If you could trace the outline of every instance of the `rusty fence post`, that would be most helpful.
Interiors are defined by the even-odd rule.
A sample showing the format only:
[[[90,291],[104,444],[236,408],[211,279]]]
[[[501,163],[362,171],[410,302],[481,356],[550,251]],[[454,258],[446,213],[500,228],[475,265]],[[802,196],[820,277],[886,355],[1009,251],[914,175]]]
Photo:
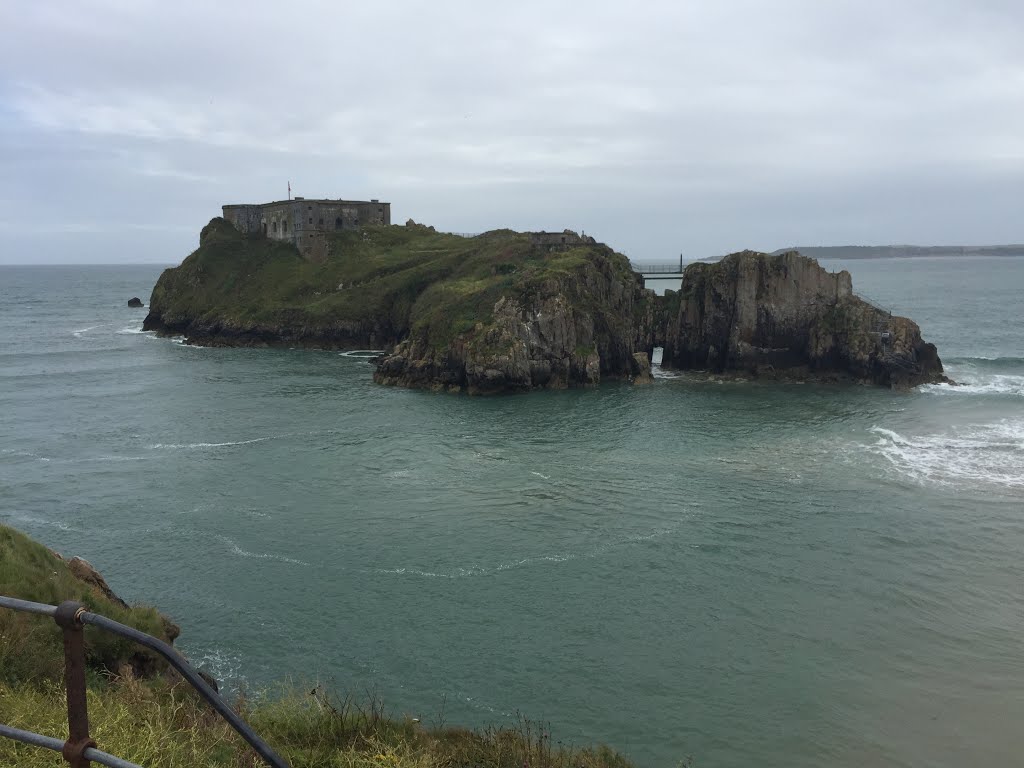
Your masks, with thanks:
[[[62,755],[72,768],[87,768],[92,764],[84,755],[85,749],[97,746],[89,734],[85,672],[85,653],[83,627],[79,617],[86,609],[82,604],[74,601],[65,601],[58,606],[54,615],[54,620],[63,630],[65,661],[65,682],[67,697],[69,736],[63,747]]]

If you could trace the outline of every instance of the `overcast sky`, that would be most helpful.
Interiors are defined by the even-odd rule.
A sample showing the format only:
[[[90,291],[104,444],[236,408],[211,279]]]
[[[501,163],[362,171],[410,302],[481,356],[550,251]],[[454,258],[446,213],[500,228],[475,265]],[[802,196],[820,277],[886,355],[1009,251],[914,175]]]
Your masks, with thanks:
[[[389,2],[182,0],[11,0],[0,4],[0,263],[179,261],[196,246],[199,229],[226,204],[283,199],[289,179],[297,196],[389,200],[397,224],[411,218],[451,231],[582,229],[640,262],[712,255],[748,247],[766,251],[793,244],[998,243],[1024,242],[1024,3],[1019,0],[675,0],[640,2]]]

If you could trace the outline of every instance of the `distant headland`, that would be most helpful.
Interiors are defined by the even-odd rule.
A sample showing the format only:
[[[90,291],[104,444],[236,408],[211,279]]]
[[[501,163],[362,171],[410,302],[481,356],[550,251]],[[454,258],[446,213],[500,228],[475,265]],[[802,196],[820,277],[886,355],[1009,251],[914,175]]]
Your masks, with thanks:
[[[917,325],[855,297],[849,272],[829,273],[812,258],[791,251],[777,256],[749,251],[728,255],[716,264],[692,264],[684,271],[681,290],[656,297],[625,256],[593,238],[570,231],[521,233],[503,229],[472,236],[443,233],[411,220],[402,226],[391,225],[388,203],[297,199],[260,205],[229,205],[202,230],[199,247],[177,267],[165,271],[154,288],[144,328],[202,345],[243,346],[279,345],[381,350],[373,379],[381,384],[482,394],[593,386],[606,379],[649,382],[651,354],[661,347],[664,367],[765,378],[863,382],[899,388],[946,380],[935,347],[923,341]]]
[[[1024,256],[1024,244],[1008,244],[1002,245],[962,246],[954,245],[927,246],[905,245],[857,246],[853,245],[833,246],[803,246],[780,249],[772,253],[777,255],[795,249],[804,255],[818,259],[875,259],[929,257],[1007,257]]]

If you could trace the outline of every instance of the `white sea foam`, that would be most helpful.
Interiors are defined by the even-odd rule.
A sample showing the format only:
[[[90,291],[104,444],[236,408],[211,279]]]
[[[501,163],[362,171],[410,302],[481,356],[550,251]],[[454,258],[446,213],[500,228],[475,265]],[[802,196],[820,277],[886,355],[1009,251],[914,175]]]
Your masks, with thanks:
[[[259,443],[273,439],[275,438],[269,436],[240,441],[233,441],[214,443],[167,444],[158,443],[148,447],[151,449],[205,449],[238,446]]]
[[[139,327],[131,326],[119,330],[116,334],[123,335],[152,334],[155,332],[149,331],[145,331]]]
[[[245,679],[241,672],[242,666],[242,659],[238,654],[226,652],[217,648],[198,651],[192,651],[188,653],[193,666],[208,672],[220,684],[222,694],[225,689],[230,690],[238,688],[240,683],[244,683]]]
[[[100,327],[99,325],[96,325],[74,330],[71,332],[73,336],[77,338],[81,338],[85,334],[90,331]]]
[[[67,523],[60,520],[54,520],[42,518],[30,515],[16,514],[13,519],[18,522],[47,527],[51,527],[63,531],[70,531],[75,530]]]
[[[532,470],[530,474],[540,477],[545,480],[549,480],[550,476],[545,475],[539,472],[533,471]]]
[[[958,385],[935,384],[922,386],[922,390],[931,393],[942,395],[1007,395],[1024,397],[1024,375],[994,374],[981,375],[968,373],[959,375],[952,369],[949,374],[957,381]]]
[[[383,350],[349,350],[351,351],[341,352],[340,356],[356,358],[372,358],[378,356],[383,353]]]
[[[229,547],[233,554],[241,557],[270,560],[292,564],[306,566],[310,566],[307,562],[281,555],[270,553],[257,553],[246,551],[241,548],[232,540],[225,536],[218,537]]]
[[[947,433],[907,436],[879,426],[874,426],[870,431],[879,437],[874,444],[867,446],[870,451],[885,458],[896,471],[921,483],[934,483],[951,486],[966,484],[975,485],[996,485],[1013,488],[1024,488],[1024,421],[1007,419],[995,423],[971,425],[953,428]]]

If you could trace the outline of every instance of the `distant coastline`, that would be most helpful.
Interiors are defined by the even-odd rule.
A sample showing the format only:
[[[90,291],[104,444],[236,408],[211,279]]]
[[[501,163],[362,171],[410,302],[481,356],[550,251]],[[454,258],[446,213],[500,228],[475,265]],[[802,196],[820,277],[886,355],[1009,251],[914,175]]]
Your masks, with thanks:
[[[1015,257],[1024,256],[1024,244],[1010,244],[1006,245],[970,246],[955,246],[951,245],[929,246],[905,245],[859,246],[850,245],[836,246],[800,246],[783,248],[772,253],[779,254],[792,250],[797,250],[803,255],[817,259],[875,259],[929,257],[975,257],[984,256]]]

